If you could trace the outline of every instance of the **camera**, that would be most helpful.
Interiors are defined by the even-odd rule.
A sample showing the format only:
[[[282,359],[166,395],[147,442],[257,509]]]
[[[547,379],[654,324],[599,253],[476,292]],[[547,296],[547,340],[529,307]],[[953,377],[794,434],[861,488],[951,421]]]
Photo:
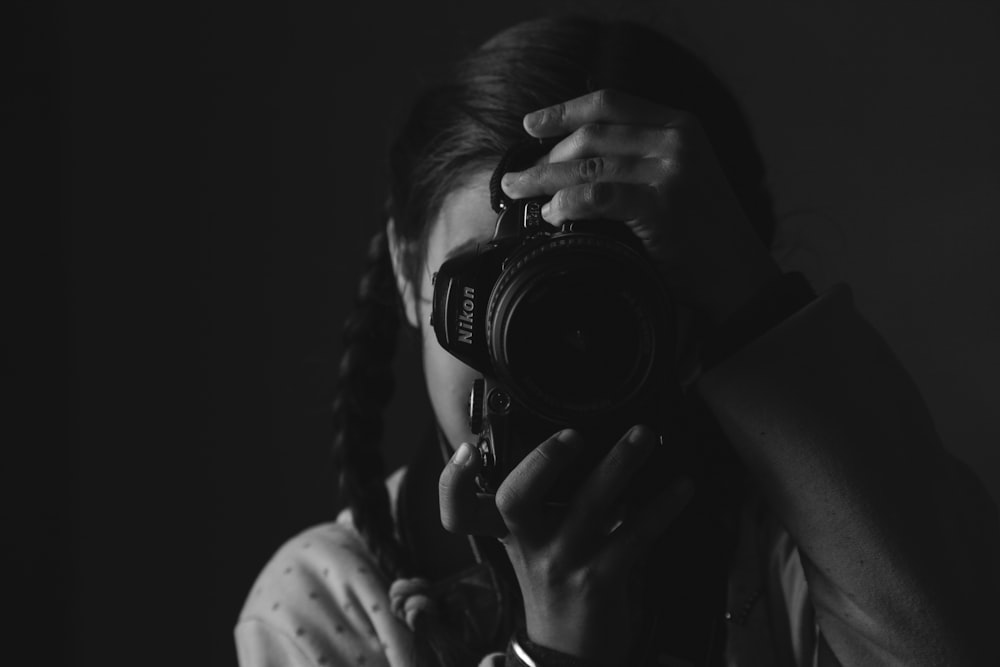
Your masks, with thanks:
[[[601,220],[569,221],[557,229],[542,219],[540,210],[545,199],[510,200],[502,206],[491,241],[447,259],[433,278],[432,326],[443,349],[483,374],[470,391],[470,429],[479,436],[478,448],[483,464],[478,483],[483,492],[494,493],[510,470],[532,449],[560,428],[572,427],[580,431],[586,444],[577,464],[562,478],[553,498],[565,500],[575,487],[632,425],[643,422],[662,433],[681,389],[676,379],[677,336],[672,302],[662,280],[637,237],[621,222]]]

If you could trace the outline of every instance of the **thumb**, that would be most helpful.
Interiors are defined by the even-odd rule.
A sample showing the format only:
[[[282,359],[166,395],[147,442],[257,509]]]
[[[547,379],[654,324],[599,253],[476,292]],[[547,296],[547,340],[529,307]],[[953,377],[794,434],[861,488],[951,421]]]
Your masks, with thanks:
[[[441,523],[448,532],[503,537],[509,532],[496,506],[494,495],[479,493],[475,478],[482,464],[473,445],[463,442],[442,471],[439,480],[439,498]]]

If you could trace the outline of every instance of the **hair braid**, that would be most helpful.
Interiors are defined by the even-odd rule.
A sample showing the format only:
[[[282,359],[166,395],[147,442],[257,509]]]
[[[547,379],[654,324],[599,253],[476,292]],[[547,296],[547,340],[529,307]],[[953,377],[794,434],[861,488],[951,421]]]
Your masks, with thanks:
[[[394,386],[391,362],[394,356],[400,313],[386,231],[383,227],[370,241],[367,254],[367,265],[359,283],[354,310],[345,323],[343,331],[343,351],[339,372],[339,380],[332,407],[334,425],[333,458],[341,502],[352,509],[354,523],[385,575],[391,579],[404,573],[407,568],[405,553],[395,534],[388,493],[384,482],[385,468],[380,449],[382,433],[382,412],[392,395]]]
[[[370,241],[367,257],[368,262],[359,284],[354,310],[345,323],[343,331],[343,350],[338,387],[333,402],[334,429],[333,458],[341,501],[352,509],[354,524],[388,580],[412,574],[406,551],[396,535],[386,486],[384,465],[380,450],[382,431],[381,413],[393,393],[394,383],[391,366],[402,310],[395,284],[386,230],[382,229]],[[422,615],[417,623],[413,659],[420,666],[442,665],[447,666],[467,664],[472,657],[457,639],[452,631],[431,615]]]

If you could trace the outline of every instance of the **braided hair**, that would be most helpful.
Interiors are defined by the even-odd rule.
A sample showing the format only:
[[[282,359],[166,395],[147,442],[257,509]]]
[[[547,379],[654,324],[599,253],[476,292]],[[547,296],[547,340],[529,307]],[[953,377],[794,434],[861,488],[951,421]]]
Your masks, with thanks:
[[[427,235],[445,200],[475,170],[494,167],[508,146],[524,138],[521,121],[525,113],[603,88],[613,88],[694,113],[711,140],[718,159],[748,218],[768,246],[775,226],[770,197],[765,187],[763,164],[739,105],[719,80],[695,56],[658,33],[636,24],[573,17],[540,19],[519,24],[496,35],[456,65],[448,77],[419,96],[389,150],[389,214],[401,251],[398,266],[410,284],[419,285],[425,261]],[[391,364],[400,323],[406,320],[394,277],[387,230],[383,226],[373,235],[353,311],[345,324],[339,383],[333,403],[334,430],[333,453],[341,501],[352,509],[354,523],[387,579],[421,575],[411,571],[409,555],[398,539],[392,517],[381,453],[382,413],[394,390]],[[423,665],[467,665],[473,659],[431,620],[416,624],[417,663]]]
[[[341,504],[351,508],[353,522],[384,576],[391,580],[412,574],[407,555],[396,533],[387,489],[384,482],[385,467],[380,447],[382,434],[382,413],[392,396],[394,388],[392,365],[400,322],[403,318],[402,303],[396,290],[387,230],[383,227],[370,240],[364,269],[355,298],[355,308],[346,321],[343,330],[343,351],[339,372],[339,380],[332,407],[334,426],[333,458]],[[434,617],[422,615],[416,626],[420,636],[415,644],[415,660],[418,665],[459,665],[470,658],[445,628],[441,628]]]
[[[370,241],[367,254],[367,263],[356,294],[354,310],[346,321],[343,330],[343,350],[339,371],[339,381],[332,407],[334,426],[333,457],[342,504],[351,507],[356,528],[369,547],[383,573],[392,578],[406,571],[406,557],[395,536],[388,492],[384,482],[385,469],[380,447],[382,435],[382,413],[394,390],[392,367],[400,316],[386,230],[382,228]]]

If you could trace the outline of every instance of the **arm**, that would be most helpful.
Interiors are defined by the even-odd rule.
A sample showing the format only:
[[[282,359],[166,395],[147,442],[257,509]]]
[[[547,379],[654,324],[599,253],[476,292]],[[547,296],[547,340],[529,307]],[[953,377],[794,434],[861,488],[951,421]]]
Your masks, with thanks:
[[[855,312],[848,291],[844,288],[817,301],[700,379],[699,388],[799,547],[823,637],[836,657],[845,664],[1000,664],[991,638],[998,624],[1000,535],[993,505],[942,447],[919,393],[878,334]],[[504,178],[504,191],[511,197],[553,195],[541,214],[550,224],[579,219],[619,219],[641,240],[677,302],[690,306],[716,324],[724,323],[778,274],[778,268],[751,226],[700,124],[690,114],[606,89],[530,114],[523,121],[532,137],[567,137],[551,149],[546,163]]]
[[[995,509],[974,477],[943,449],[929,414],[913,382],[876,332],[855,312],[849,289],[839,288],[810,305],[701,378],[698,387],[765,494],[771,506],[798,544],[821,631],[832,652],[845,664],[998,664],[998,653],[993,636],[998,624],[1000,534]]]

